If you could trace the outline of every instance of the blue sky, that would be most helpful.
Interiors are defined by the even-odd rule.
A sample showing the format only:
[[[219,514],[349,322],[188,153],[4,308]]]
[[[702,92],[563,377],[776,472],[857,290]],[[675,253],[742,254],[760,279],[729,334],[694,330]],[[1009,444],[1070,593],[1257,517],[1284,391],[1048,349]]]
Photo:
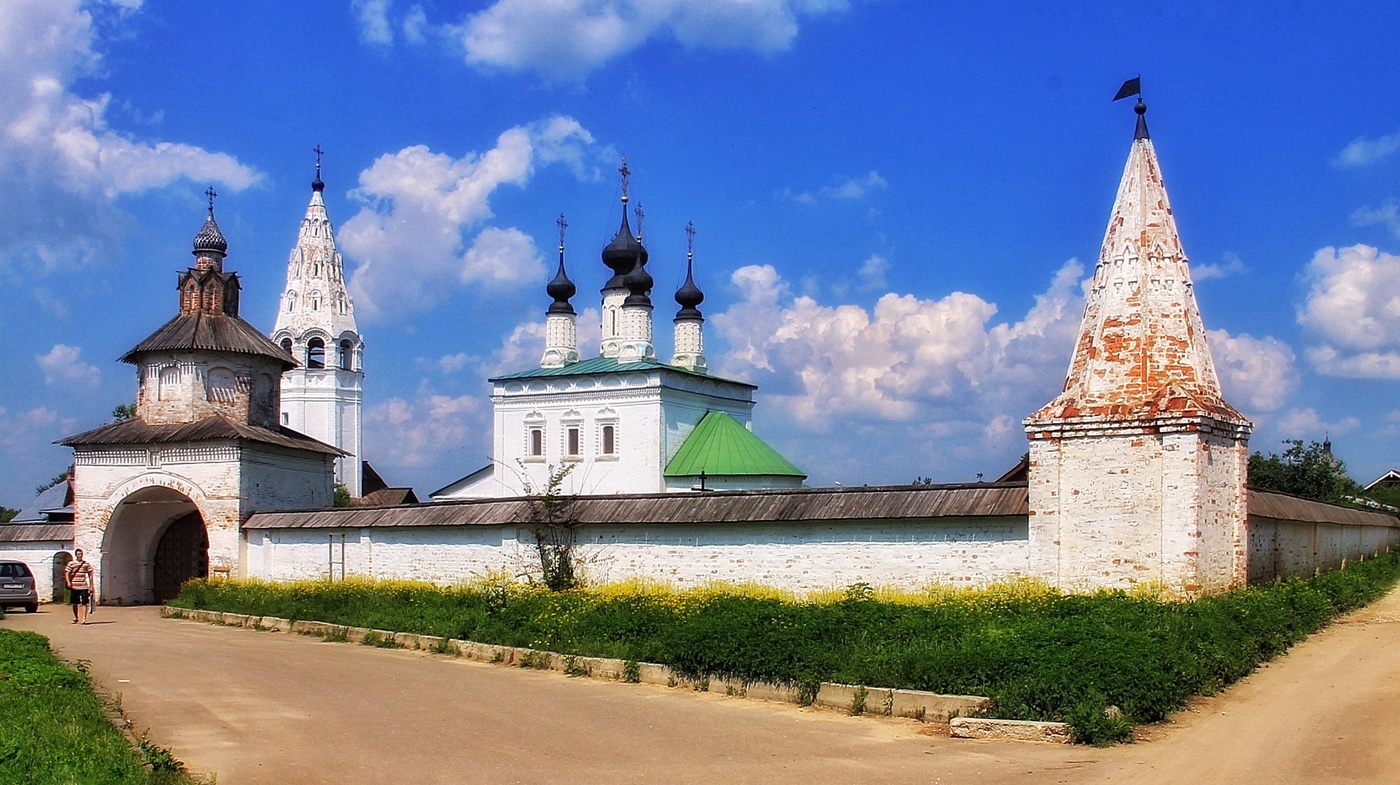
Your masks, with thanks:
[[[269,330],[309,191],[316,144],[325,147],[326,200],[344,252],[366,348],[366,457],[391,481],[429,491],[486,463],[490,433],[488,376],[537,364],[557,214],[564,211],[585,351],[596,349],[596,292],[606,278],[597,254],[618,225],[617,156],[628,155],[653,263],[659,355],[670,354],[671,293],[684,277],[685,224],[692,219],[711,370],[760,385],[755,430],[823,485],[997,476],[1026,450],[1020,420],[1059,390],[1082,307],[1081,281],[1094,262],[1133,131],[1132,105],[1108,101],[1123,79],[1142,73],[1150,122],[1227,398],[1257,423],[1251,448],[1278,451],[1282,438],[1331,439],[1358,480],[1400,464],[1400,61],[1400,8],[1378,3],[1253,9],[1189,3],[987,3],[959,9],[890,0],[499,0],[495,2],[167,3],[12,0],[0,6],[0,344],[0,504],[20,506],[70,459],[52,440],[100,424],[135,392],[134,371],[114,360],[175,313],[175,271],[187,267],[207,185],[219,189],[218,217],[244,285],[243,316]]]

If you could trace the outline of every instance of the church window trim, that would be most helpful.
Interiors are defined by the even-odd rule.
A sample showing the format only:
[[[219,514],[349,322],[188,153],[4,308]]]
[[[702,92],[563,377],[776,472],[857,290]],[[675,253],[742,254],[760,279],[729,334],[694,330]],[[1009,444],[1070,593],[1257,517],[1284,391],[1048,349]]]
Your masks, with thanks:
[[[598,413],[595,419],[597,431],[597,454],[598,460],[607,461],[619,460],[620,455],[619,446],[619,425],[617,412],[608,406]]]
[[[338,349],[338,366],[340,370],[349,371],[354,371],[354,346],[352,341],[348,338],[344,338],[339,342]]]
[[[546,424],[544,416],[536,410],[525,417],[524,446],[524,462],[531,462],[540,463],[546,461],[546,435],[545,428]]]

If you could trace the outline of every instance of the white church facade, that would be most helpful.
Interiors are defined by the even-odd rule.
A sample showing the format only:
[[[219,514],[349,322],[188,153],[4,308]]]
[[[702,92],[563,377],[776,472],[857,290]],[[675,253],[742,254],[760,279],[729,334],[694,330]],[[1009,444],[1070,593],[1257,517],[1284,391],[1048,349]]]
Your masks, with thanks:
[[[554,480],[560,492],[581,495],[703,490],[751,490],[801,487],[806,475],[751,432],[756,386],[708,374],[703,338],[702,293],[694,281],[693,226],[688,226],[686,279],[675,295],[674,350],[669,364],[657,359],[654,338],[650,253],[628,222],[630,170],[622,161],[622,224],[600,256],[611,274],[601,291],[602,336],[597,356],[581,359],[575,310],[570,302],[578,290],[565,271],[565,218],[560,217],[559,265],[546,290],[553,301],[546,313],[546,343],[539,367],[493,378],[493,460],[487,466],[431,494],[434,501],[542,494]]]

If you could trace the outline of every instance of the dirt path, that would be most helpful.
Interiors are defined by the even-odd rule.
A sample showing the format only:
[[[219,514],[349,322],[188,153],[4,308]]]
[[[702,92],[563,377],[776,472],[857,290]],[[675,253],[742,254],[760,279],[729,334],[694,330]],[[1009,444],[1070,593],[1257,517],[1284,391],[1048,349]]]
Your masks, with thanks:
[[[199,771],[217,773],[219,785],[255,783],[556,783],[864,783],[1241,783],[1396,782],[1400,771],[1400,592],[1333,626],[1228,691],[1150,731],[1151,740],[1110,749],[951,740],[922,734],[928,729],[913,722],[844,717],[839,714],[660,688],[585,680],[422,654],[161,619],[153,608],[103,608],[86,628],[71,625],[64,609],[8,616],[0,625],[47,634],[64,657],[90,660],[95,678],[117,693],[137,726]]]

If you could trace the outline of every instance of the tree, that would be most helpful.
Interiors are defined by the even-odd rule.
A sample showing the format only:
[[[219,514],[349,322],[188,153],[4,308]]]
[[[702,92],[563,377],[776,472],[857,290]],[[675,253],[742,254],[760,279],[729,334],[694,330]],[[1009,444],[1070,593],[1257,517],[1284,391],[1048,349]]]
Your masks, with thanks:
[[[17,516],[21,510],[17,509],[0,506],[0,523],[7,523]]]
[[[72,474],[74,468],[71,464],[66,471],[55,476],[48,481],[36,487],[35,491],[36,495],[41,494],[50,489],[62,483],[67,481]]]
[[[136,404],[134,403],[117,405],[113,410],[111,415],[114,422],[121,422],[130,419],[136,415]]]
[[[1350,504],[1362,492],[1360,486],[1347,474],[1344,464],[1315,440],[1305,446],[1302,440],[1283,440],[1288,446],[1281,455],[1271,453],[1267,457],[1256,451],[1250,456],[1248,474],[1249,485],[1256,489],[1278,491],[1316,500],[1340,504]]]
[[[577,531],[580,525],[575,509],[576,496],[561,493],[563,482],[577,464],[556,468],[552,466],[547,467],[547,480],[544,488],[536,489],[531,482],[522,462],[520,472],[526,494],[526,521],[535,539],[535,549],[544,585],[552,591],[564,591],[582,586],[583,580],[576,555]]]
[[[335,507],[349,507],[354,506],[354,501],[347,487],[344,483],[336,482],[334,486],[334,501],[333,503]]]

